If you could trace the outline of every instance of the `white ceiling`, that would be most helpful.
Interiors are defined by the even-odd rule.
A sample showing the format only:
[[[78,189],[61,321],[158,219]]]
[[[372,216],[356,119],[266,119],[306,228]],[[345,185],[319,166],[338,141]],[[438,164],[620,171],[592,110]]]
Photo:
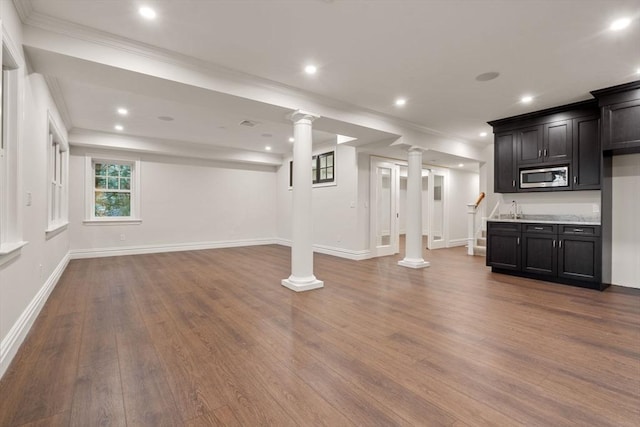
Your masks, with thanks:
[[[640,0],[451,0],[447,1],[391,0],[149,0],[144,3],[156,9],[159,17],[153,22],[141,20],[136,9],[142,2],[126,0],[15,0],[30,5],[35,15],[44,15],[184,55],[321,96],[408,121],[472,144],[486,145],[492,137],[487,121],[590,98],[589,91],[639,79],[636,71],[640,66]],[[256,135],[231,127],[249,112],[217,106],[187,105],[161,95],[150,97],[127,90],[101,87],[69,81],[59,81],[74,127],[104,130],[112,130],[114,116],[103,107],[126,102],[133,112],[125,127],[133,134],[167,137],[198,142],[215,140],[216,145],[242,144],[250,137],[252,142],[246,148],[261,149],[272,137],[279,153],[288,148],[281,142],[290,132],[291,125],[265,123]],[[607,29],[612,20],[623,15],[635,18],[629,29],[614,34]],[[477,82],[475,76],[490,71],[501,73],[497,80]],[[315,76],[307,76],[301,69],[311,61],[320,69]],[[517,101],[525,92],[535,96],[534,102],[526,106]],[[398,95],[407,98],[407,105],[400,109],[392,104]],[[155,119],[162,114],[175,117],[175,122],[165,123]],[[330,132],[318,135],[320,139],[333,138]],[[483,131],[490,133],[485,139],[478,135]],[[104,106],[87,106],[97,101]]]
[[[206,106],[176,101],[165,96],[150,96],[127,90],[122,90],[59,79],[58,83],[74,125],[77,128],[107,132],[115,132],[114,125],[119,124],[124,127],[123,133],[136,136],[210,144],[214,141],[216,146],[235,147],[263,152],[267,146],[271,147],[271,152],[283,154],[291,152],[292,143],[288,139],[293,136],[293,126],[285,121],[286,111],[277,111],[277,117],[283,122],[271,120],[264,108],[258,109],[258,103],[237,101],[234,109],[229,107],[230,102],[211,102]],[[315,144],[335,143],[337,135],[314,129],[312,138]],[[127,106],[128,112],[126,116],[119,115],[114,106]],[[251,127],[239,124],[247,119],[256,125]],[[174,119],[169,121],[160,119],[160,117]]]

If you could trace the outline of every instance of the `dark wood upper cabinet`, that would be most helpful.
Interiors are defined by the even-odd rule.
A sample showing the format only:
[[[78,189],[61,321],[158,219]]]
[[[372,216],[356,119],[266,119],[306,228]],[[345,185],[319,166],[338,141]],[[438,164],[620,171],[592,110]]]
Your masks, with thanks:
[[[521,165],[532,164],[536,164],[542,162],[543,138],[543,126],[533,126],[517,130],[516,133],[516,142],[517,164]]]
[[[517,174],[515,150],[515,132],[511,131],[502,133],[495,135],[494,144],[495,157],[494,166],[494,191],[498,193],[511,193],[517,191]]]
[[[600,189],[601,163],[600,130],[599,132],[600,120],[598,116],[594,115],[573,120],[573,183],[573,190],[585,190]]]
[[[517,162],[519,166],[526,165],[541,165],[547,163],[559,164],[560,163],[570,163],[572,160],[572,120],[561,120],[542,125],[532,126],[518,130],[516,134],[517,142]]]
[[[602,148],[605,152],[610,150],[615,154],[636,153],[640,152],[640,80],[625,84],[591,92],[597,98],[601,108],[602,138]]]
[[[509,118],[488,122],[494,128],[495,140],[495,163],[494,190],[499,193],[600,189],[600,169],[601,157],[599,129],[598,125],[599,111],[596,100],[590,100]],[[520,189],[519,176],[519,169],[569,165],[570,183],[569,187],[533,188]],[[508,159],[513,159],[510,165]]]
[[[572,120],[561,120],[544,125],[543,143],[543,149],[542,154],[544,162],[553,163],[555,164],[572,161]]]

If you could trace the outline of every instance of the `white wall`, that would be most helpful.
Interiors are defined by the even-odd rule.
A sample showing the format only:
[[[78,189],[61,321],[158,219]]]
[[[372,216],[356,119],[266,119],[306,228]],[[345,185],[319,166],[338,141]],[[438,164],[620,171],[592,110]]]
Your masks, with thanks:
[[[274,167],[228,164],[206,160],[188,159],[146,154],[137,156],[140,160],[141,223],[130,225],[99,225],[83,223],[85,212],[84,202],[85,164],[85,154],[97,154],[104,158],[125,156],[132,157],[131,153],[115,151],[99,151],[72,146],[70,162],[70,179],[72,183],[70,199],[70,218],[71,248],[74,255],[105,255],[114,250],[126,249],[125,253],[144,249],[155,250],[180,248],[180,245],[208,247],[259,243],[263,240],[274,240],[276,233],[276,174]]]
[[[363,153],[357,153],[357,200],[356,223],[355,227],[356,231],[356,239],[357,249],[364,251],[370,251],[370,188],[370,155]]]
[[[21,230],[22,238],[29,242],[14,258],[0,266],[0,376],[4,373],[45,300],[48,292],[52,289],[62,268],[66,265],[69,242],[68,232],[64,230],[48,240],[44,237],[47,226],[47,178],[48,110],[52,115],[53,119],[66,137],[66,130],[59,116],[42,76],[36,74],[28,75],[24,66],[19,85],[24,96],[22,105],[24,112],[19,112],[19,135],[17,143],[20,151],[19,174],[18,179],[21,192],[18,197],[22,214]],[[12,2],[2,1],[0,5],[0,18],[5,29],[14,44],[19,47],[22,43],[21,25],[15,12]],[[31,206],[25,206],[25,193],[31,193]]]
[[[482,155],[482,162],[480,163],[479,174],[479,192],[485,192],[485,198],[479,206],[478,212],[481,218],[489,216],[496,204],[500,199],[500,195],[494,192],[494,145],[493,143],[484,148]]]
[[[640,224],[638,220],[640,216],[640,165],[640,153],[639,154],[625,155],[614,156],[612,160],[613,171],[612,186],[612,284],[629,287],[640,288]]]
[[[449,231],[448,229],[449,246],[462,245],[467,244],[467,223],[468,219],[467,208],[467,204],[475,202],[479,193],[479,174],[477,173],[452,168],[449,173],[448,204],[448,215]]]
[[[313,226],[313,242],[315,249],[323,252],[350,257],[358,256],[365,249],[359,236],[358,227],[358,162],[355,148],[343,145],[326,145],[313,148],[313,155],[323,153],[335,149],[336,180],[335,185],[312,188]],[[291,241],[291,215],[292,191],[289,187],[289,162],[292,158],[288,157],[284,161],[277,174],[277,208],[278,212],[277,227],[277,236],[285,242]]]
[[[523,214],[546,215],[577,215],[586,217],[596,222],[600,222],[600,213],[601,199],[599,190],[592,191],[569,191],[524,193],[502,194],[498,195],[501,202],[499,212],[503,214],[508,214],[511,208],[511,201],[516,200]]]

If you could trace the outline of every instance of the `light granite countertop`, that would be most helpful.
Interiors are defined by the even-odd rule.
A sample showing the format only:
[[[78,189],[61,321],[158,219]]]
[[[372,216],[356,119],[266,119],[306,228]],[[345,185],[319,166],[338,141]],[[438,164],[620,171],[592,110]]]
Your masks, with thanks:
[[[564,224],[587,225],[601,225],[600,217],[581,215],[530,215],[524,214],[515,219],[510,215],[503,214],[498,217],[494,217],[488,218],[488,221],[508,222],[531,223],[543,223]]]

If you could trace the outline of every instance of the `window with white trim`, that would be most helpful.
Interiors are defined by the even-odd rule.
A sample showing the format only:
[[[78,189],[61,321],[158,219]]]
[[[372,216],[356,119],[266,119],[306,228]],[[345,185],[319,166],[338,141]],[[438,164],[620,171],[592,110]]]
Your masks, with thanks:
[[[87,179],[87,221],[103,222],[118,221],[139,221],[139,160],[99,158],[88,156],[87,161],[88,174]]]
[[[335,151],[328,152],[312,156],[312,184],[330,184],[335,182]],[[293,187],[293,161],[289,161],[289,187]]]
[[[62,134],[58,129],[51,115],[49,114],[48,151],[48,227],[46,231],[50,233],[68,225],[68,175],[69,151],[67,142],[63,139]]]
[[[19,163],[20,141],[18,121],[21,104],[19,95],[20,87],[20,75],[22,60],[17,46],[11,40],[2,26],[2,43],[1,58],[2,66],[0,88],[0,195],[0,264],[9,259],[8,255],[16,253],[26,242],[22,241],[22,232],[20,223],[22,203],[19,199]]]

